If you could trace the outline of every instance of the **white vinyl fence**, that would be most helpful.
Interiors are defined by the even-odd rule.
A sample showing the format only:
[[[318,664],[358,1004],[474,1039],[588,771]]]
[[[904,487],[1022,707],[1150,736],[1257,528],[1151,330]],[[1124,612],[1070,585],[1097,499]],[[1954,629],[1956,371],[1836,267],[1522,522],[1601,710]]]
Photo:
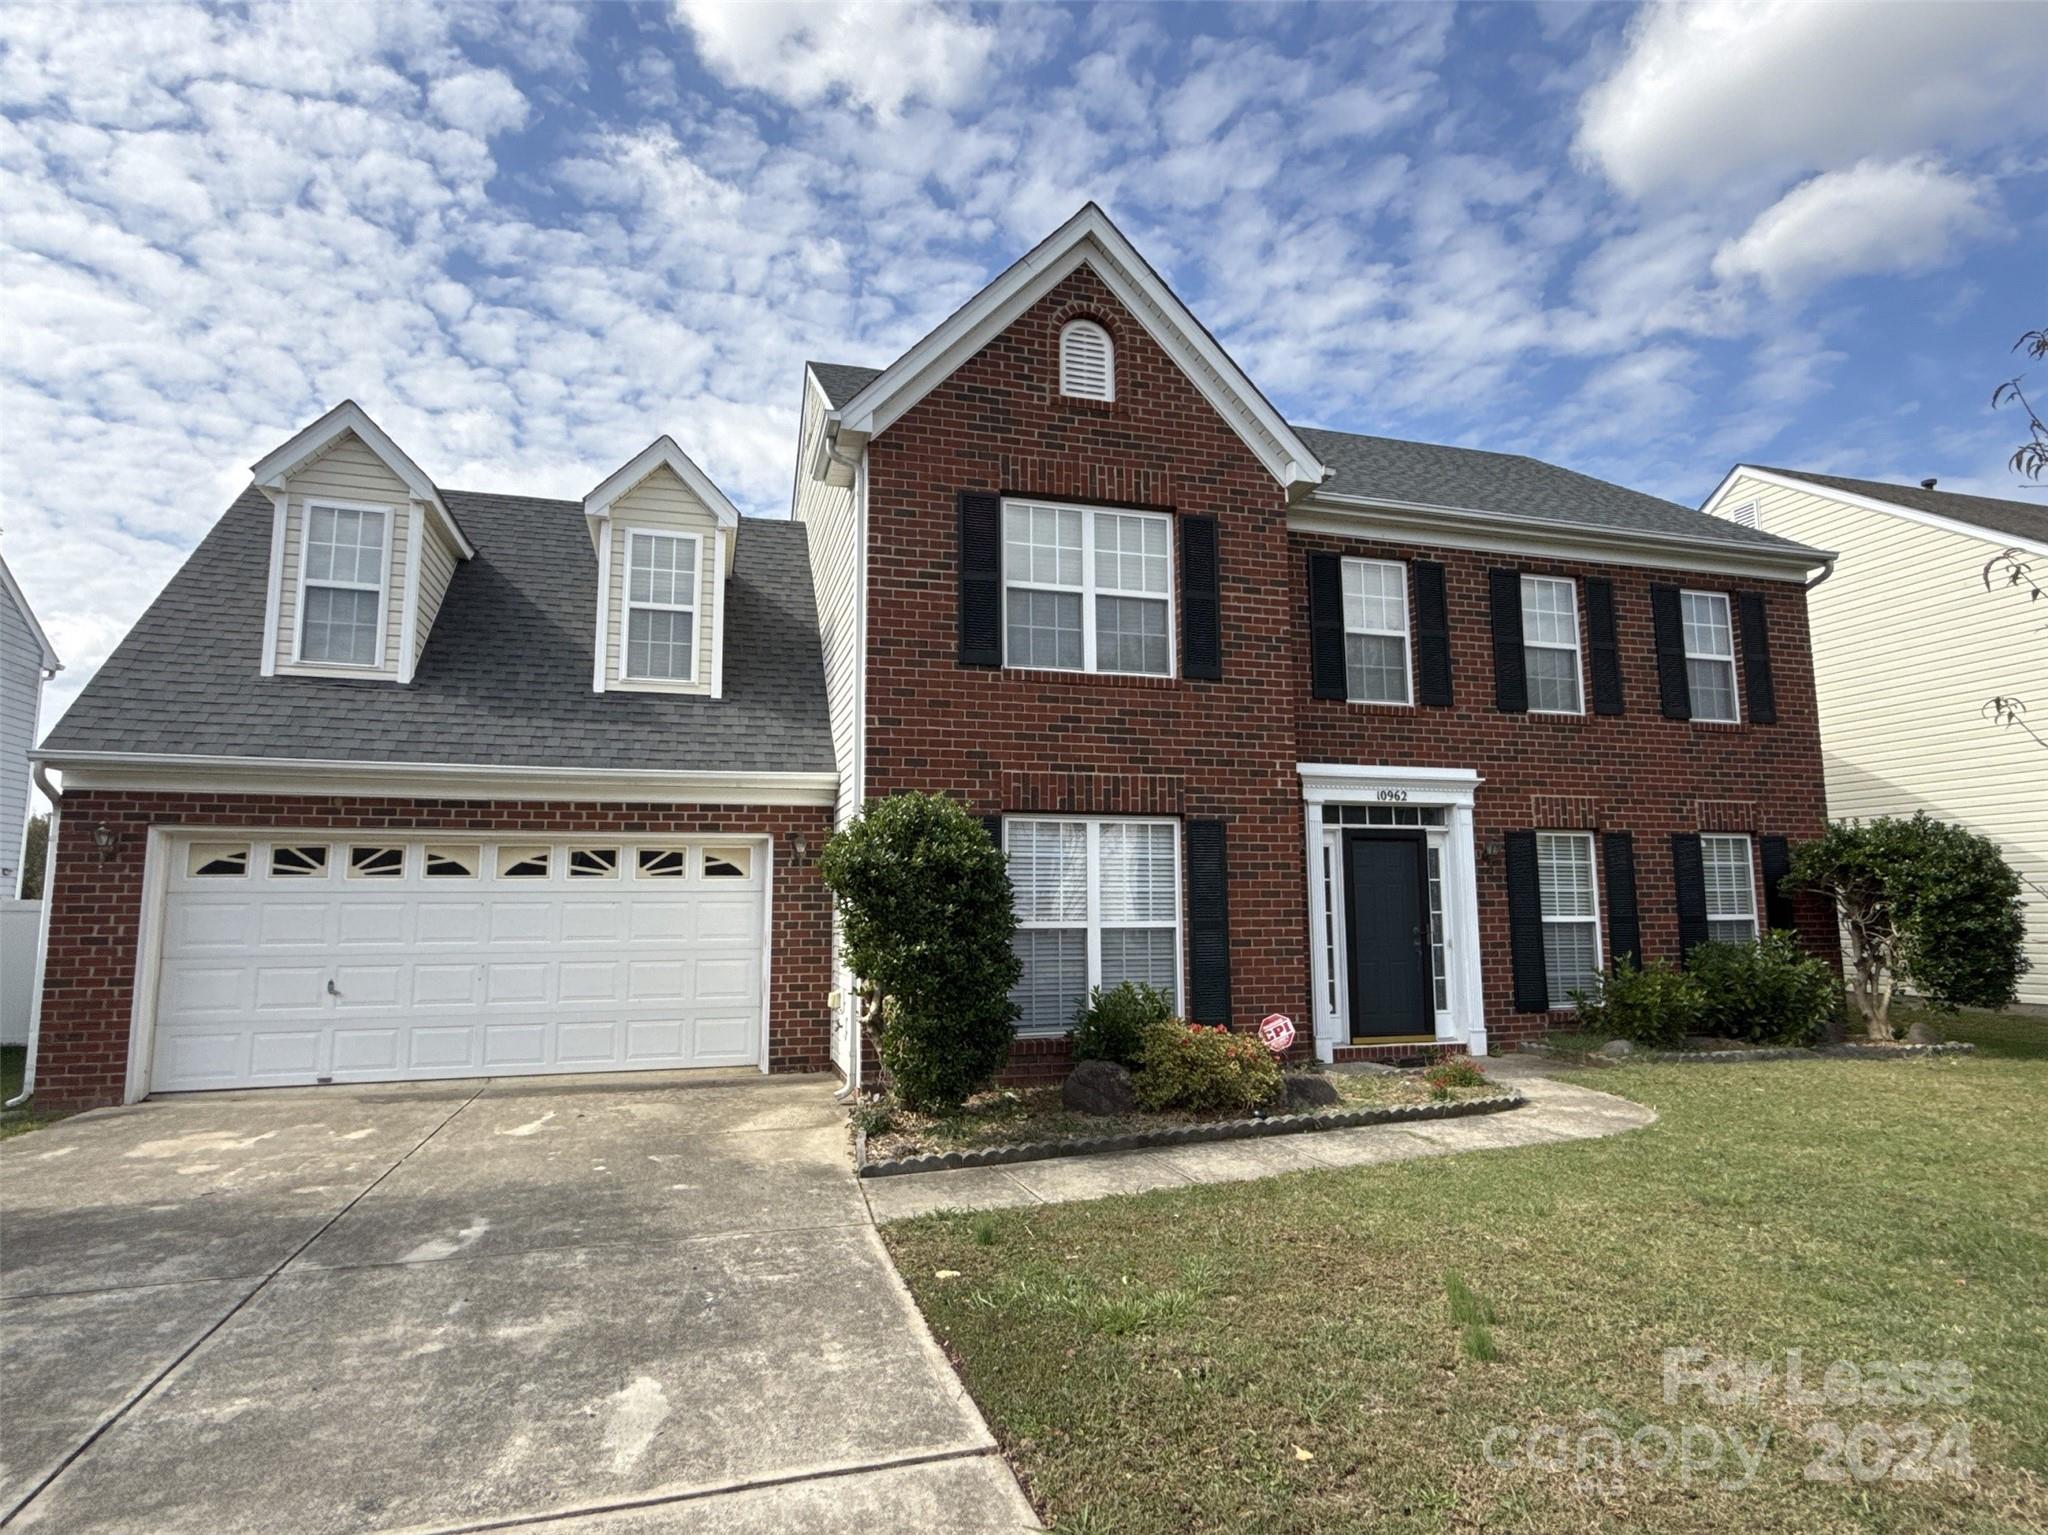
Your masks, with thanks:
[[[0,901],[0,1045],[23,1045],[28,1039],[31,1007],[36,983],[36,952],[41,902],[8,899]]]

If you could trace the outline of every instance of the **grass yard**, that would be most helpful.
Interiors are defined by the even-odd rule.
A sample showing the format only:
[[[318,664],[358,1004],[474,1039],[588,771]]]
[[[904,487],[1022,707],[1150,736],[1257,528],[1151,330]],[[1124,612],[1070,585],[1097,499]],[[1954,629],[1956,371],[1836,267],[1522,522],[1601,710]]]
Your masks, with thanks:
[[[1725,1068],[1622,1066],[1574,1078],[1657,1107],[1659,1124],[1616,1138],[989,1214],[929,1217],[884,1229],[898,1264],[1047,1517],[1061,1530],[1126,1532],[1553,1531],[1997,1532],[2048,1528],[2048,1190],[2041,1126],[2048,1107],[2048,1019],[1968,1018],[1949,1029],[1980,1044],[1980,1056],[1899,1063],[1791,1062]],[[1973,1379],[1966,1404],[1807,1406],[1768,1391],[1755,1406],[1662,1400],[1664,1349],[1705,1349],[1710,1360],[1774,1360],[1802,1349],[1809,1386],[1830,1361],[1964,1361]],[[1714,1471],[1622,1469],[1597,1475],[1490,1465],[1482,1452],[1490,1430],[1582,1432],[1606,1412],[1625,1440],[1649,1424],[1739,1432],[1751,1452],[1771,1432],[1749,1487],[1729,1450]],[[1816,1425],[1876,1423],[1900,1446],[1916,1419],[1934,1434],[1966,1422],[1972,1474],[1831,1484],[1801,1474],[1823,1452]],[[1883,1470],[1882,1440],[1864,1430],[1860,1464]]]
[[[10,1100],[20,1092],[25,1070],[26,1046],[0,1046],[0,1104]],[[0,1140],[33,1129],[40,1122],[34,1115],[30,1104],[13,1111],[0,1110]]]

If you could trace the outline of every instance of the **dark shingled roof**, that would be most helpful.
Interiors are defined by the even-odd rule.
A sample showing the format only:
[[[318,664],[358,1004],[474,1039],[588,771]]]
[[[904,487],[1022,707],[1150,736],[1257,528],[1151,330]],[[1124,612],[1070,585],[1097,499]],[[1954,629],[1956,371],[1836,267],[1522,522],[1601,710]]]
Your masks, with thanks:
[[[818,378],[832,408],[836,410],[842,407],[885,370],[840,364],[811,362],[806,365]]]
[[[1828,475],[1759,465],[1754,468],[1821,487],[1838,489],[1974,525],[1994,533],[2035,540],[2048,540],[2048,505],[1929,489],[1921,486]]]
[[[1295,430],[1335,475],[1323,488],[1333,494],[1513,516],[1541,522],[1626,532],[1673,535],[1720,544],[1783,552],[1803,548],[1787,540],[1704,514],[1691,508],[1524,456],[1296,426]],[[807,365],[820,381],[834,410],[842,407],[884,370],[814,362]]]
[[[271,502],[252,486],[232,505],[50,733],[45,750],[662,771],[831,771],[834,761],[804,526],[783,520],[743,519],[726,594],[722,698],[592,690],[597,567],[579,502],[443,491],[478,552],[456,570],[411,684],[259,675],[272,519]]]
[[[1666,500],[1525,456],[1308,428],[1296,429],[1335,475],[1323,488],[1332,494],[1510,515],[1534,521],[1616,531],[1667,535],[1774,551],[1794,551],[1804,546]]]

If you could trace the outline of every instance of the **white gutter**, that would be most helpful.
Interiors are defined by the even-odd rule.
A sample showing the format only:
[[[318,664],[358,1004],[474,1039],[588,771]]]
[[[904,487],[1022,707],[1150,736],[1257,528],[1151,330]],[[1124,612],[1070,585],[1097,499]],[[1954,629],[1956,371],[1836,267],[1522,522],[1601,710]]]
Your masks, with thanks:
[[[31,769],[33,778],[51,805],[45,852],[41,907],[39,918],[28,1036],[21,1093],[0,1107],[13,1110],[29,1100],[35,1090],[41,1018],[43,1009],[43,988],[52,908],[54,904],[56,857],[60,827],[62,792],[52,784],[42,763],[34,762]]]
[[[593,799],[659,803],[836,804],[837,770],[786,772],[645,771],[616,769],[271,758],[226,755],[67,751],[32,751],[31,761],[63,770],[71,789],[158,788],[202,788],[215,792],[377,793],[472,799],[505,796],[559,800]]]
[[[1380,518],[1425,538],[1431,529],[1449,527],[1535,542],[1573,543],[1622,549],[1669,549],[1726,560],[1806,570],[1835,561],[1837,552],[1802,546],[1754,546],[1741,542],[1653,530],[1615,529],[1580,523],[1567,523],[1497,512],[1398,500],[1337,494],[1318,490],[1290,511],[1290,520],[1319,512],[1338,518]]]

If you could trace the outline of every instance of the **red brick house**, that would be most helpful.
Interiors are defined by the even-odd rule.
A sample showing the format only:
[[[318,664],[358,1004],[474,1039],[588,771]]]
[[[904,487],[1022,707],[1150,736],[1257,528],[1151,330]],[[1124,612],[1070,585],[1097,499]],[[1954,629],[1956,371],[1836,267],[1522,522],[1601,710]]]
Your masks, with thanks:
[[[796,470],[796,516],[808,525],[844,817],[871,795],[940,788],[987,817],[1010,854],[1025,969],[1013,1076],[1060,1071],[1067,1025],[1088,987],[1133,977],[1161,985],[1193,1019],[1244,1027],[1277,1010],[1325,1060],[1446,1046],[1485,1052],[1552,1027],[1569,993],[1617,954],[1659,955],[1800,920],[1776,886],[1790,842],[1819,831],[1825,815],[1804,595],[1830,556],[1528,458],[1290,427],[1100,210],[1089,205],[888,369],[811,365]],[[1832,953],[1832,926],[1813,912],[1809,940]],[[853,1063],[843,1010],[834,1059]]]
[[[1090,204],[889,368],[808,367],[790,520],[747,519],[664,437],[575,502],[442,490],[356,406],[345,403],[277,449],[35,755],[46,790],[60,773],[33,1069],[39,1102],[67,1108],[201,1088],[715,1065],[862,1073],[816,850],[869,796],[946,790],[986,818],[1010,856],[1023,961],[1014,1074],[1058,1073],[1074,1011],[1092,986],[1149,980],[1195,1020],[1244,1026],[1278,1010],[1322,1058],[1508,1045],[1542,1031],[1608,960],[1796,924],[1829,953],[1833,924],[1778,894],[1789,843],[1821,829],[1825,811],[1804,598],[1827,554],[1528,458],[1301,428],[1288,424],[1100,210]]]

